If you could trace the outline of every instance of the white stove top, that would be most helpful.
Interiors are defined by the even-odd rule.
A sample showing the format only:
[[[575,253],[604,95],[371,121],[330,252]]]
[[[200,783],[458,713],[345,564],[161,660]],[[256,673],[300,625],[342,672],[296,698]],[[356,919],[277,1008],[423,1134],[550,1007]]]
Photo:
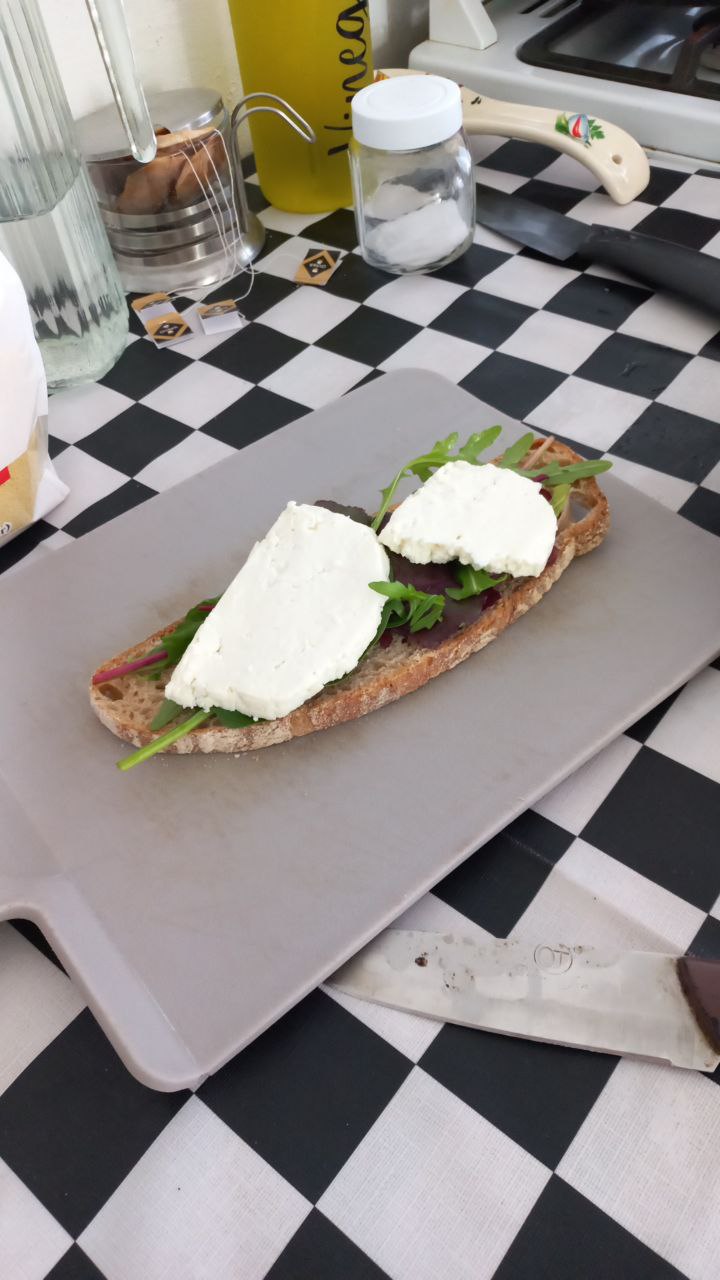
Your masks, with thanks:
[[[520,47],[558,20],[559,14],[581,6],[556,0],[491,0],[484,6],[480,0],[445,0],[432,6],[431,39],[416,47],[410,58],[410,67],[448,76],[490,97],[600,116],[622,126],[645,147],[702,162],[720,162],[720,104],[718,100],[529,64],[518,57]],[[470,44],[444,43],[448,36],[458,39],[457,17],[462,12],[463,29],[475,28],[475,44],[486,43],[486,48],[472,48]],[[719,71],[703,68],[704,78],[720,80]],[[667,8],[668,35],[677,15]],[[593,56],[601,57],[595,42]]]

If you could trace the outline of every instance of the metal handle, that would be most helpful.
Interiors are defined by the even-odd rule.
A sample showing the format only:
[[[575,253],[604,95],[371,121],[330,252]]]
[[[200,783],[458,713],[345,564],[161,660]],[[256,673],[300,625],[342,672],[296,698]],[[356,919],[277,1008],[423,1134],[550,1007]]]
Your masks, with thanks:
[[[281,118],[308,143],[314,143],[317,135],[309,124],[286,100],[272,93],[255,92],[246,95],[236,104],[231,117],[231,131],[234,142],[237,129],[250,115],[263,112],[277,115]],[[260,106],[252,107],[244,111],[248,103],[257,100],[269,100],[280,105],[278,107]]]
[[[276,115],[292,128],[305,142],[312,143],[316,141],[316,135],[310,124],[286,101],[273,93],[253,92],[238,101],[231,114],[230,133],[232,168],[234,172],[234,184],[241,234],[253,241],[251,252],[253,258],[262,246],[264,235],[262,225],[249,209],[242,172],[242,162],[237,139],[237,132],[240,125],[253,114],[263,113]],[[247,107],[250,102],[264,103],[268,101],[279,105],[258,105]]]

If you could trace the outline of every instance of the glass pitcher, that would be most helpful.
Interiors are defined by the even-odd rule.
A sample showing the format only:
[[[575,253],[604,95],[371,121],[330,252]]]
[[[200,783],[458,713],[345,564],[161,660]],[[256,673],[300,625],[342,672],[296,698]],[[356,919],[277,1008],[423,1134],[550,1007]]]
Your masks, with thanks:
[[[0,0],[0,249],[13,264],[24,285],[51,390],[99,378],[114,364],[124,348],[128,326],[125,298],[85,166],[79,154],[71,114],[36,0]],[[155,157],[156,139],[135,68],[121,0],[86,0],[131,151],[137,160],[147,163]]]

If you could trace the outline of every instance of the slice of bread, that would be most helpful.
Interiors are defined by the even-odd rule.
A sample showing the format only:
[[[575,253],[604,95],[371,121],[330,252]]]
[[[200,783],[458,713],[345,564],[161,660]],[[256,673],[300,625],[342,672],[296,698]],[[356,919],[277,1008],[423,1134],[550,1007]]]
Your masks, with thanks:
[[[355,719],[414,691],[483,648],[540,600],[575,558],[595,549],[603,539],[609,527],[609,504],[594,478],[575,483],[569,520],[561,520],[552,561],[537,578],[518,579],[510,589],[502,592],[499,601],[435,648],[418,647],[395,638],[389,648],[376,647],[354,671],[281,719],[230,730],[210,721],[166,748],[173,753],[252,751]],[[138,747],[146,745],[158,736],[149,727],[163,700],[168,671],[153,682],[134,674],[90,686],[90,703],[103,724],[122,739]],[[143,656],[177,625],[173,623],[103,664],[98,671],[110,670]],[[556,461],[565,464],[583,461],[573,450],[555,441],[542,450],[542,462]],[[544,442],[537,440],[532,448],[538,456]]]

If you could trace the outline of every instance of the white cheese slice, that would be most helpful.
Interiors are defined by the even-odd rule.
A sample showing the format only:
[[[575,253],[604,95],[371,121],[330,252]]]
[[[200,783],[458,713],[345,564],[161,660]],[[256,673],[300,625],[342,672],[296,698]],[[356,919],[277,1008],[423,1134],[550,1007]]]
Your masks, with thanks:
[[[166,696],[182,706],[210,709],[213,705],[267,720],[284,716],[355,667],[378,630],[385,598],[369,588],[370,581],[389,579],[389,557],[370,528],[319,507],[290,502],[265,537],[253,547],[248,559],[192,640],[166,687]]]
[[[480,465],[457,461],[443,466],[397,508],[380,536],[384,545],[416,564],[445,563],[455,560],[497,574],[506,573],[516,577],[539,575],[545,567],[556,537],[557,521],[550,503],[541,495],[539,485],[526,477],[492,464]]]

